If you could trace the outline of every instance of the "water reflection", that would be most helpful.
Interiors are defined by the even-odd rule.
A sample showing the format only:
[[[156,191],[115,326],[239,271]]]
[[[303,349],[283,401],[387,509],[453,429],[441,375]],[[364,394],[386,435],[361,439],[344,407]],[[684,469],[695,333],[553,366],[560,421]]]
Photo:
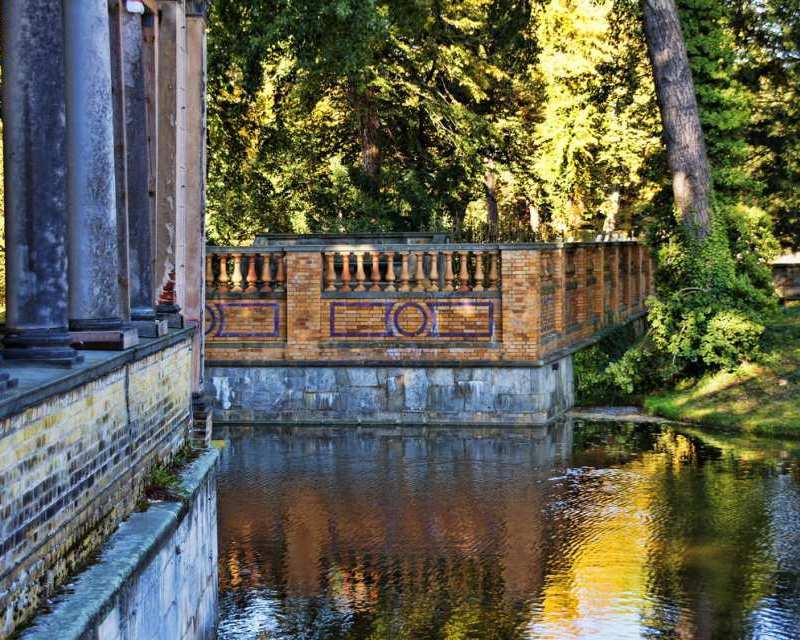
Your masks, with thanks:
[[[750,449],[667,428],[605,423],[563,423],[547,429],[512,430],[240,428],[227,432],[220,481],[221,638],[319,639],[614,638],[800,638],[800,476],[795,452]]]

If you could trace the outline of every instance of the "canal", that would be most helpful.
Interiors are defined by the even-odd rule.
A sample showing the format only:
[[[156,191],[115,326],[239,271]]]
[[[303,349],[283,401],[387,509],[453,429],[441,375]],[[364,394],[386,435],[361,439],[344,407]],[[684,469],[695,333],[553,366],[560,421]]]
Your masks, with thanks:
[[[224,441],[219,488],[220,640],[405,640],[628,638],[800,638],[800,444],[730,439],[673,426],[568,421],[539,429],[308,428],[232,428],[216,433]]]

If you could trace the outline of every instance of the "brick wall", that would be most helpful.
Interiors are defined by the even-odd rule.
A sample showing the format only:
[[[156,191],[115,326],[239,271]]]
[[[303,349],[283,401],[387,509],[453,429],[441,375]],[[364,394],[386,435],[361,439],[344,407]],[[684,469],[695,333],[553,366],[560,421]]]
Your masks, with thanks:
[[[0,421],[0,595],[0,639],[31,614],[40,601],[91,554],[117,524],[134,509],[150,465],[178,449],[185,440],[190,420],[191,398],[191,339],[188,335],[178,343],[126,364],[92,381],[49,398]]]
[[[650,261],[646,248],[629,242],[500,246],[499,285],[489,285],[487,256],[498,253],[498,246],[448,245],[410,249],[406,247],[333,249],[320,246],[286,248],[286,290],[281,293],[243,292],[244,278],[241,273],[212,289],[206,304],[206,357],[211,362],[261,362],[301,360],[342,361],[411,359],[429,361],[531,361],[555,355],[595,335],[602,328],[640,314],[651,286]],[[463,287],[457,270],[468,263],[473,284]],[[451,255],[458,255],[450,287],[442,265],[450,264]],[[386,260],[394,261],[395,269],[389,279]],[[484,270],[480,279],[474,274],[477,260]],[[438,277],[430,276],[434,261],[438,266]],[[478,279],[487,286],[473,286]]]

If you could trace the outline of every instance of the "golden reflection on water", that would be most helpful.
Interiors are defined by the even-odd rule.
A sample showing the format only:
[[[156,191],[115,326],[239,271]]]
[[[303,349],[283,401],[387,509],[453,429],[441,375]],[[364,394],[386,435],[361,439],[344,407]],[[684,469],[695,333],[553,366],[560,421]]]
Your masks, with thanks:
[[[800,503],[795,456],[779,461],[713,445],[670,428],[565,423],[546,430],[367,430],[257,429],[232,432],[224,454],[220,486],[221,638],[344,638],[376,640],[410,638],[800,638],[800,547],[782,542],[798,540]]]

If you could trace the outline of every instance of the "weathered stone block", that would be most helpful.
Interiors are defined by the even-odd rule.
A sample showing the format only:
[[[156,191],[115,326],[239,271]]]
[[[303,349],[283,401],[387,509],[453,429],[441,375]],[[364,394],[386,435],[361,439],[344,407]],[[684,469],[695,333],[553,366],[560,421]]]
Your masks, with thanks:
[[[431,385],[444,386],[454,386],[454,370],[449,368],[429,368],[427,372],[429,382]]]
[[[376,369],[363,367],[355,367],[349,369],[349,384],[358,387],[375,387],[379,385]]]
[[[416,369],[405,369],[401,375],[403,380],[405,393],[405,409],[409,411],[424,411],[427,406],[428,389],[429,383],[428,378],[424,370]]]
[[[311,367],[303,370],[305,371],[305,390],[320,392],[331,392],[337,390],[336,371],[334,368],[319,367]]]
[[[388,376],[386,380],[387,406],[387,411],[398,412],[403,410],[405,406],[405,388],[403,375],[397,376]]]
[[[493,369],[492,382],[492,386],[495,393],[500,394],[523,394],[531,392],[531,374],[530,369],[504,368]]]
[[[345,404],[346,410],[355,417],[361,414],[367,414],[385,411],[387,406],[387,398],[385,390],[376,386],[374,387],[353,387],[344,394]]]
[[[464,409],[464,398],[459,393],[457,389],[454,385],[443,386],[437,385],[431,385],[428,389],[427,405],[426,409],[434,413],[461,413]]]

